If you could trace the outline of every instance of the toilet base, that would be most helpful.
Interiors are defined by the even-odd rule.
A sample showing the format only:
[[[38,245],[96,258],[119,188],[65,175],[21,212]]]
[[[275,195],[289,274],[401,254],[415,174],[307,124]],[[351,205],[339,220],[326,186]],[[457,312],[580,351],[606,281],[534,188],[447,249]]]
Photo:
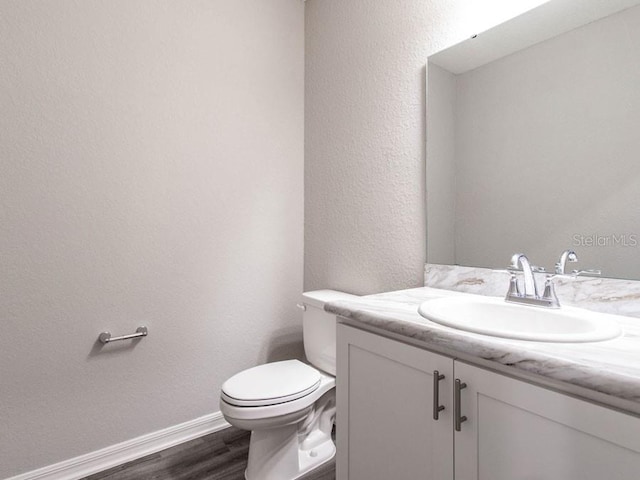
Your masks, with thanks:
[[[295,477],[296,479],[317,468],[333,459],[336,453],[336,447],[333,441],[330,438],[329,440],[320,445],[319,446],[307,451],[299,451],[299,462],[303,469],[297,477]]]
[[[266,464],[262,464],[263,468],[259,471],[250,472],[248,467],[244,476],[246,480],[269,480],[273,479],[284,480],[296,480],[315,469],[330,461],[335,457],[336,451],[335,445],[331,439],[309,450],[298,450],[298,466],[290,465],[288,466],[275,462],[269,466],[272,468],[264,468]]]
[[[245,474],[245,480],[295,480],[330,460],[335,456],[336,448],[331,436],[335,415],[335,389],[332,389],[317,401],[304,419],[299,422],[268,429],[253,430],[251,435],[248,464]]]

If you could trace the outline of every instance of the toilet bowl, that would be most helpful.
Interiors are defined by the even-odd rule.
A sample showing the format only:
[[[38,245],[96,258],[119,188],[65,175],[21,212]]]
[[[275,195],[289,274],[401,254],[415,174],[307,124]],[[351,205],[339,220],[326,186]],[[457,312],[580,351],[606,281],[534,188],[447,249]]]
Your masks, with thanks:
[[[345,293],[328,290],[321,290],[303,294],[303,333],[305,353],[312,365],[294,359],[260,365],[243,371],[230,378],[223,384],[220,399],[220,409],[226,420],[235,427],[251,431],[248,465],[244,475],[247,480],[294,480],[332,459],[335,454],[335,445],[331,436],[335,418],[335,335],[336,317],[323,311],[325,302],[355,297]]]

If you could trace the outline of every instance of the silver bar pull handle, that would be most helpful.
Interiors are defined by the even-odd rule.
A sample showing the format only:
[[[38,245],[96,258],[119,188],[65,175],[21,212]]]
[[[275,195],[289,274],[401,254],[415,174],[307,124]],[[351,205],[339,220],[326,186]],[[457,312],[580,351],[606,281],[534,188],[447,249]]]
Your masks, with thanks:
[[[460,381],[460,379],[455,379],[454,394],[454,409],[455,427],[455,431],[461,432],[461,424],[466,421],[467,421],[467,417],[461,415],[461,390],[467,387],[467,384]]]
[[[433,420],[439,420],[439,413],[445,409],[445,406],[439,404],[439,382],[445,378],[446,375],[440,374],[438,370],[434,370],[433,375]]]
[[[99,336],[99,341],[104,344],[107,344],[111,342],[131,339],[148,336],[148,330],[146,326],[141,326],[136,329],[136,333],[132,334],[115,337],[112,337],[110,332],[102,332]]]

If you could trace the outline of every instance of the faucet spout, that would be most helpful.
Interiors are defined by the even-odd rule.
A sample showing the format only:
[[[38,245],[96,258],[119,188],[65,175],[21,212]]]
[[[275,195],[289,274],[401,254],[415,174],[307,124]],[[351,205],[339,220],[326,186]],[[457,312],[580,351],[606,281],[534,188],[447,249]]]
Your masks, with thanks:
[[[567,262],[577,262],[578,258],[576,254],[573,250],[565,250],[561,255],[558,261],[555,266],[555,273],[559,275],[566,275],[566,266]]]
[[[524,296],[529,296],[538,297],[538,292],[537,287],[533,273],[533,270],[527,256],[521,253],[517,253],[512,256],[511,263],[511,268],[517,270],[522,270],[524,278],[524,290],[523,292]]]

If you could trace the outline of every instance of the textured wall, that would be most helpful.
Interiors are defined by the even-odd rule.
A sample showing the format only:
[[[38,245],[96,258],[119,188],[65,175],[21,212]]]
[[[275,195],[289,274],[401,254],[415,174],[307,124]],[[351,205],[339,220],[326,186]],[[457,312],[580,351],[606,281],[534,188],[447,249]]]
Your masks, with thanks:
[[[327,287],[362,294],[422,285],[422,274],[426,251],[425,222],[425,67],[428,55],[499,23],[541,2],[537,0],[361,0],[307,0],[305,15],[305,289]]]
[[[299,353],[301,338],[300,315],[295,306],[302,288],[304,4],[297,0],[200,0],[185,2],[162,0],[98,0],[74,1],[0,0],[0,405],[0,479],[218,411],[219,388],[224,379],[239,370],[273,358]],[[101,330],[131,334],[140,323],[149,326],[150,336],[133,347],[127,342],[101,349],[94,343]]]

